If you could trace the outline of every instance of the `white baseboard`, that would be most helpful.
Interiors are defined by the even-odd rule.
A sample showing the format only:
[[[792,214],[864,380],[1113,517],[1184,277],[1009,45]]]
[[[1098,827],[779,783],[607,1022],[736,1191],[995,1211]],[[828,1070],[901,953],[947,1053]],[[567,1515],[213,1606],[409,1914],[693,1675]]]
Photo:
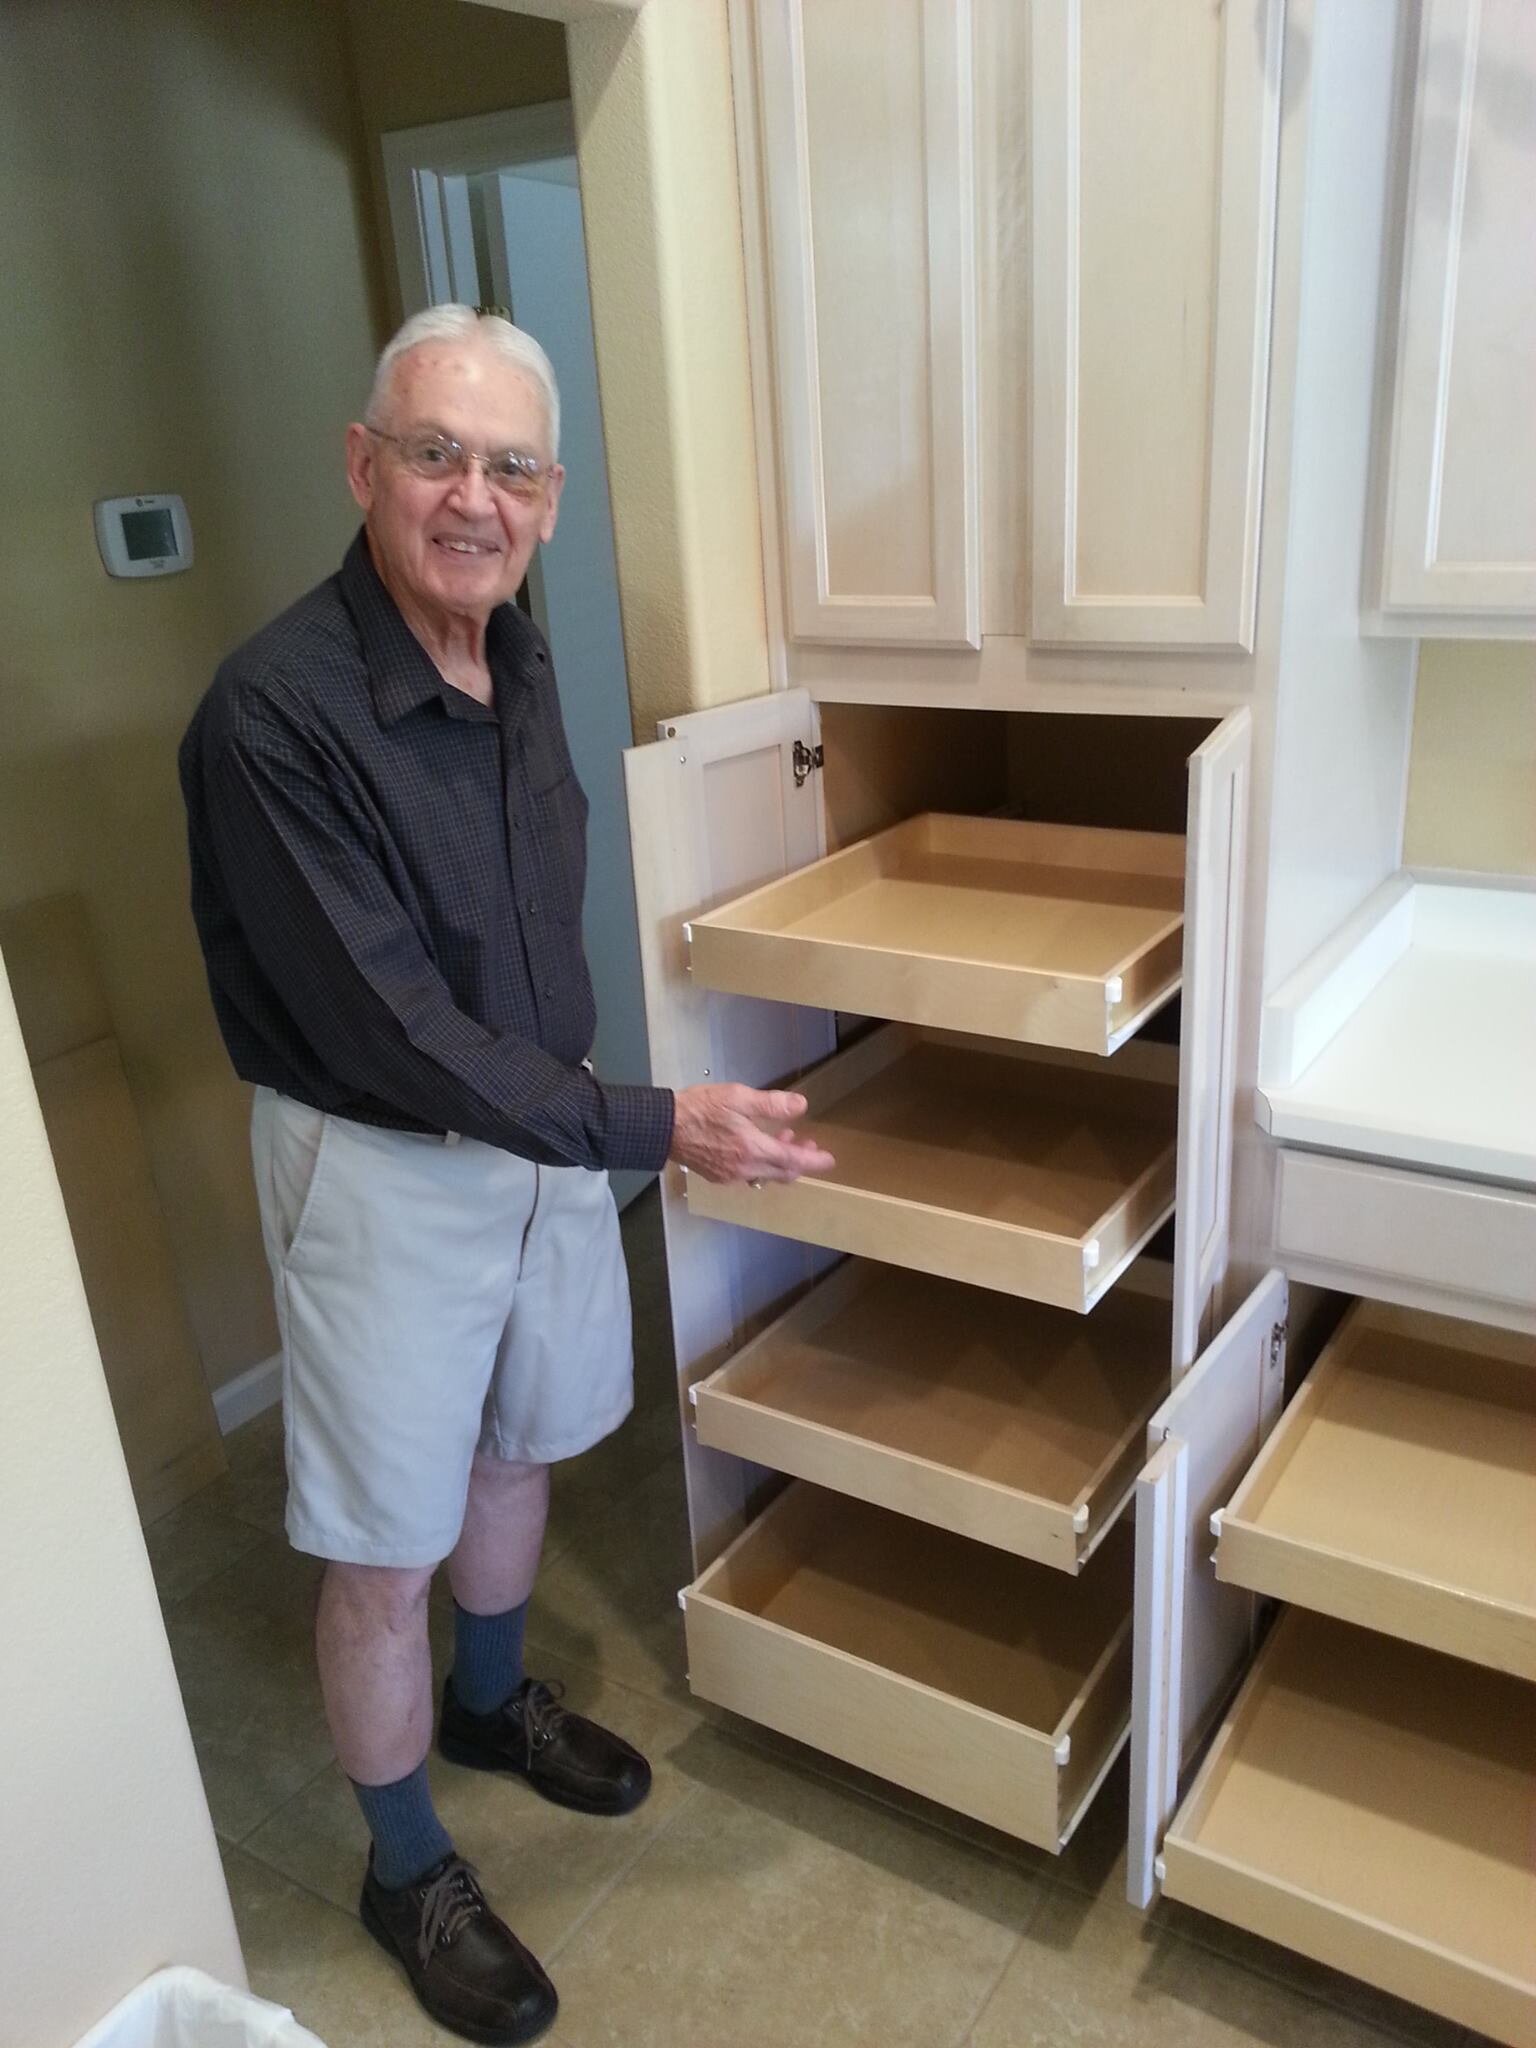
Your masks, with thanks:
[[[281,1396],[281,1354],[275,1354],[260,1361],[214,1391],[213,1402],[221,1435],[227,1435],[256,1416],[279,1403]]]

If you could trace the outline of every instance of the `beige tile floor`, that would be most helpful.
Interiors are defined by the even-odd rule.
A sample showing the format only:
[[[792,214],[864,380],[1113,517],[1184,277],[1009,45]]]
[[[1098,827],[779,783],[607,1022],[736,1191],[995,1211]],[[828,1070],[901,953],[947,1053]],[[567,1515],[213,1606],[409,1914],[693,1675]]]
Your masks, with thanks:
[[[684,1506],[657,1214],[650,1196],[625,1217],[636,1303],[638,1413],[616,1438],[558,1473],[545,1564],[529,1625],[531,1668],[568,1681],[573,1701],[641,1743],[655,1764],[654,1794],[641,1811],[617,1823],[564,1814],[518,1786],[433,1763],[443,1816],[504,1914],[551,1968],[563,2000],[552,2048],[1129,2048],[1387,2048],[1394,2042],[1472,2048],[1472,2036],[1271,1946],[1172,1907],[1144,1919],[1123,1903],[1124,1771],[1117,1772],[1067,1855],[1054,1860],[942,1814],[689,1699],[675,1591],[687,1576]],[[151,1553],[254,1989],[290,2007],[332,2048],[421,2048],[451,2040],[424,2017],[355,1916],[366,1834],[330,1748],[311,1659],[310,1626],[318,1567],[282,1541],[281,1433],[273,1413],[230,1439],[231,1473],[149,1530]],[[444,1600],[434,1612],[435,1655],[445,1665],[452,1623]]]

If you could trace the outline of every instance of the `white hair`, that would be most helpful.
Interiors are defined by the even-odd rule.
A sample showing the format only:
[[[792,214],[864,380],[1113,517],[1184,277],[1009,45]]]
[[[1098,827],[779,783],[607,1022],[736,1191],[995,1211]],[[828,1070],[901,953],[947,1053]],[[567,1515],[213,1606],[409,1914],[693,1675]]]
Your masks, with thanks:
[[[546,353],[536,339],[498,314],[478,312],[468,305],[450,303],[434,305],[408,318],[380,354],[364,418],[369,426],[382,427],[396,364],[410,350],[420,345],[476,339],[484,342],[501,358],[528,377],[540,394],[547,417],[551,461],[559,458],[560,400],[554,370]]]

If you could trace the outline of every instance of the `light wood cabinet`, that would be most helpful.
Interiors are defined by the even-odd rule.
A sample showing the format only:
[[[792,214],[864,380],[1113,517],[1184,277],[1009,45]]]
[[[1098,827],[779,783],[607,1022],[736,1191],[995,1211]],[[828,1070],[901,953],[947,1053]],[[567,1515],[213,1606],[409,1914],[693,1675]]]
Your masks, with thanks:
[[[1258,563],[1281,98],[1283,0],[1226,0],[1226,4],[1125,5],[1123,0],[1057,0],[1029,7],[1030,200],[1027,218],[1030,303],[1031,640],[1066,645],[1253,648]]]
[[[1388,339],[1391,404],[1380,461],[1382,514],[1366,588],[1380,629],[1414,634],[1536,637],[1536,139],[1529,112],[1536,89],[1536,14],[1524,0],[1423,0],[1404,153],[1401,241]]]
[[[1279,154],[1284,0],[893,0],[734,0],[737,93],[767,520],[781,557],[785,638],[794,646],[981,648],[989,635],[1046,647],[1247,652],[1254,644]]]
[[[1271,1273],[1150,1423],[1153,1453],[1139,1481],[1131,1897],[1145,1904],[1159,1880],[1165,1893],[1521,2048],[1536,2044],[1536,1879],[1528,1834],[1536,1789],[1536,1339],[1364,1300],[1351,1309],[1283,1414],[1288,1283]],[[1290,1602],[1223,1720],[1264,1615],[1257,1595]]]
[[[1241,711],[1205,735],[1187,765],[1147,738],[1144,721],[1103,721],[1075,766],[1102,813],[1164,754],[1155,831],[995,815],[1057,786],[989,715],[825,712],[794,690],[673,720],[626,761],[654,1076],[672,1087],[716,1077],[798,1086],[836,1168],[791,1185],[715,1186],[669,1168],[662,1189],[697,1580],[682,1593],[692,1685],[701,1695],[1052,1850],[1063,1845],[1126,1739],[1131,1721],[1131,1501],[1150,1413],[1209,1329],[1225,1264],[1234,1054],[1222,1007],[1235,967],[1250,719]],[[1150,914],[1151,979],[1117,1022],[1107,984],[1126,934],[1102,952],[1077,1009],[1057,986],[1133,878]],[[993,1035],[876,1017],[865,1031],[848,1003],[963,1014],[980,971],[1000,984]],[[1123,1027],[1183,989],[1199,988],[1216,1024],[1125,1039]],[[946,932],[941,904],[909,922],[892,904],[903,888],[956,892],[959,935]],[[966,890],[990,896],[983,947],[966,940]],[[934,811],[970,777],[973,812]],[[1051,1043],[1088,1019],[1092,1052]],[[1173,1213],[1173,1260],[1150,1250]],[[1059,915],[1062,898],[1080,904],[1086,936]],[[921,870],[891,872],[892,837]]]

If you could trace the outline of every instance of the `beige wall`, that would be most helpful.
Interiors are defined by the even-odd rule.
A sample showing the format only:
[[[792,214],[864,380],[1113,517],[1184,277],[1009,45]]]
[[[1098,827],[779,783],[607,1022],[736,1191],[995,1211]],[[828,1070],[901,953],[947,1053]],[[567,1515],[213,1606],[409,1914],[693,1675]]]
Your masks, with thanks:
[[[0,617],[5,618],[5,726],[0,748],[0,908],[65,889],[84,893],[195,1336],[211,1380],[219,1384],[276,1347],[248,1171],[245,1092],[233,1079],[214,1027],[188,916],[175,745],[221,654],[334,566],[355,524],[342,476],[340,430],[366,386],[375,329],[363,260],[360,150],[338,0],[52,0],[0,13],[0,364],[9,396],[0,534]],[[186,575],[150,582],[109,581],[93,545],[92,499],[141,489],[181,490],[192,514],[198,560]]]
[[[1536,876],[1536,650],[1520,643],[1426,642],[1421,646],[1415,699],[1404,844],[1406,864]]]
[[[379,137],[389,131],[569,98],[565,30],[557,23],[498,12],[469,0],[344,0],[358,104],[368,154],[372,218],[380,269],[380,293],[391,331],[402,315],[393,258]]]
[[[0,2048],[66,2048],[150,1972],[171,1962],[191,1962],[236,1985],[244,1981],[224,1880],[49,1153],[4,971],[0,968],[0,1462],[0,1839]]]

